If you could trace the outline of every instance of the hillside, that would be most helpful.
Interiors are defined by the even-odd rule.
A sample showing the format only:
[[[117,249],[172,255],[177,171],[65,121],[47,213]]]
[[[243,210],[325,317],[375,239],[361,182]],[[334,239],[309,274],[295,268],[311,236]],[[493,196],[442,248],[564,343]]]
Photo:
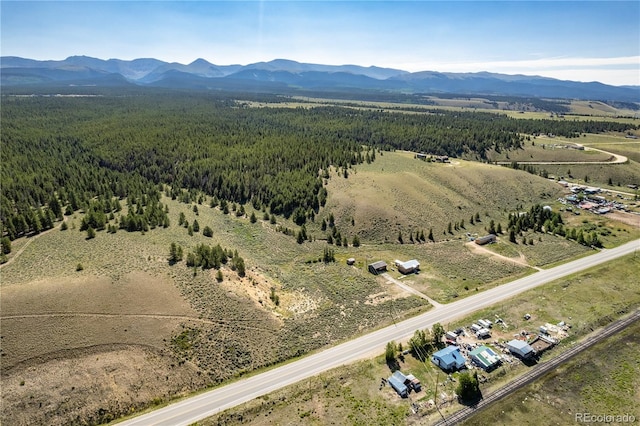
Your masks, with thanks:
[[[503,167],[458,160],[446,164],[425,162],[414,158],[414,154],[406,152],[395,152],[378,156],[374,163],[359,165],[349,175],[348,179],[332,178],[327,186],[329,194],[326,210],[334,213],[339,229],[345,228],[361,236],[363,240],[380,243],[386,241],[395,242],[398,232],[402,232],[408,239],[410,232],[433,230],[436,240],[449,238],[444,233],[449,223],[464,221],[469,230],[479,230],[470,223],[471,217],[479,213],[486,227],[489,217],[498,220],[510,212],[543,200],[550,201],[555,200],[561,192],[560,186],[540,177],[519,172]]]

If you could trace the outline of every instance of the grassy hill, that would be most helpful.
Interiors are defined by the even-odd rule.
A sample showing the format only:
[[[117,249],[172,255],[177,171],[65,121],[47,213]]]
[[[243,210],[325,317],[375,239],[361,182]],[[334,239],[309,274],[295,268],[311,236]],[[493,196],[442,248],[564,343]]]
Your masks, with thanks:
[[[358,165],[347,179],[333,175],[327,186],[329,193],[326,211],[334,214],[338,228],[360,235],[365,241],[378,242],[395,242],[400,231],[407,240],[410,232],[433,230],[436,241],[452,238],[445,233],[449,223],[464,221],[465,232],[483,233],[490,220],[505,220],[508,213],[535,203],[555,200],[562,191],[558,185],[540,177],[502,167],[454,159],[451,163],[431,163],[415,159],[414,154],[405,152],[385,153],[377,157],[375,163]],[[471,216],[480,215],[481,222],[475,225],[470,224]]]

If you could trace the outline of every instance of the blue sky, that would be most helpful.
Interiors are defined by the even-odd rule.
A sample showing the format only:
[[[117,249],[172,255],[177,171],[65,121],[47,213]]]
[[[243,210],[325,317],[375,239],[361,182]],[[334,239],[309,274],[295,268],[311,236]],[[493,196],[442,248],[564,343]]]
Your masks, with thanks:
[[[576,81],[599,81],[614,85],[640,84],[640,1],[445,1],[295,1],[203,1],[185,2],[163,1],[47,1],[39,2],[2,0],[0,4],[1,26],[0,54],[38,59],[61,59],[73,55],[87,55],[103,59],[152,57],[171,62],[189,63],[200,57],[219,65],[244,64],[281,58],[310,63],[372,65],[415,71],[429,70],[459,72],[487,71],[514,74],[540,75]]]

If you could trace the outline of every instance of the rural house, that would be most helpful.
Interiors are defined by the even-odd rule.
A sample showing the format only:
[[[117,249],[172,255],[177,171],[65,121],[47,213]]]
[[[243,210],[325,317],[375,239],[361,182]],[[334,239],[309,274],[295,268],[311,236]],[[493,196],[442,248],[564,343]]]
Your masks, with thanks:
[[[405,262],[403,262],[399,260],[395,260],[394,263],[400,273],[404,274],[408,274],[413,273],[419,271],[420,264],[417,260],[413,259]]]
[[[451,345],[439,351],[434,353],[431,358],[432,362],[443,370],[446,371],[454,371],[460,369],[464,367],[466,362],[465,358],[461,354],[459,347]]]

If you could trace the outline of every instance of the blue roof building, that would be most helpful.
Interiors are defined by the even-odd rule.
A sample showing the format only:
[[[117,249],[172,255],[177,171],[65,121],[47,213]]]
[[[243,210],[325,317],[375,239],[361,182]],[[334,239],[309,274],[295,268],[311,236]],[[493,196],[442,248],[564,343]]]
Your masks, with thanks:
[[[463,368],[465,365],[466,361],[460,352],[460,349],[456,346],[451,345],[439,351],[434,353],[431,358],[432,362],[436,365],[442,369],[446,371],[454,371]]]
[[[389,383],[392,387],[401,397],[406,398],[408,395],[408,389],[405,384],[406,378],[400,371],[395,371],[392,375],[388,380]]]

